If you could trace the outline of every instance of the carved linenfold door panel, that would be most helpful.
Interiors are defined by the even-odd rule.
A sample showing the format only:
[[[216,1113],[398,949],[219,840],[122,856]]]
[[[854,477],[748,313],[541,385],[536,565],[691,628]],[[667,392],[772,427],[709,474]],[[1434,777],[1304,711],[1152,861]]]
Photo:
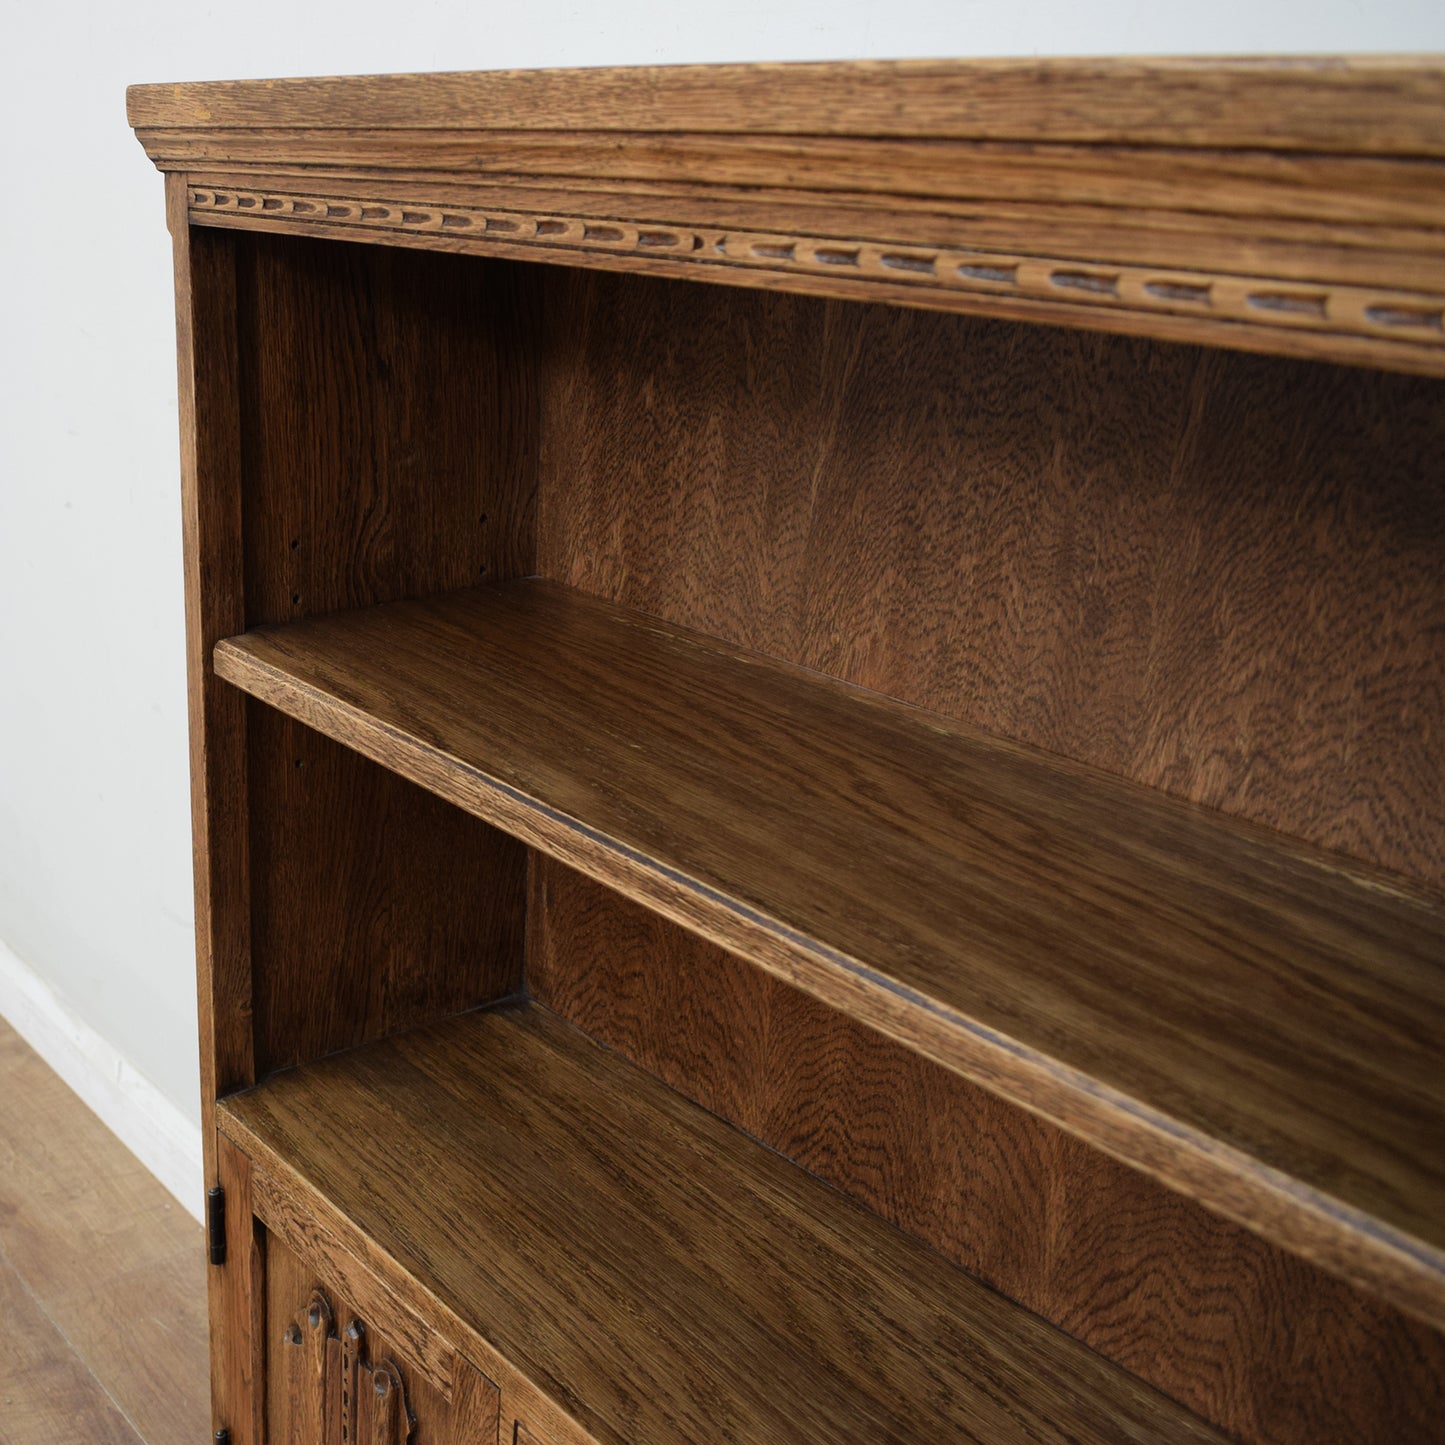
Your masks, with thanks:
[[[501,1397],[495,1385],[456,1353],[433,1343],[430,1360],[419,1364],[395,1346],[396,1320],[365,1318],[339,1293],[316,1280],[304,1263],[274,1233],[267,1236],[267,1412],[269,1445],[483,1445],[497,1440]]]
[[[286,1326],[281,1353],[281,1364],[286,1386],[286,1421],[288,1428],[285,1445],[300,1445],[307,1441],[327,1442],[327,1401],[340,1389],[339,1348],[335,1336],[334,1313],[325,1296],[317,1291],[298,1319]]]
[[[304,1307],[284,1331],[280,1362],[285,1381],[287,1445],[405,1445],[417,1423],[407,1403],[405,1383],[400,1367],[389,1358],[372,1361],[368,1356],[366,1329],[362,1321],[352,1317],[339,1332],[336,1312],[324,1291],[314,1290]]]

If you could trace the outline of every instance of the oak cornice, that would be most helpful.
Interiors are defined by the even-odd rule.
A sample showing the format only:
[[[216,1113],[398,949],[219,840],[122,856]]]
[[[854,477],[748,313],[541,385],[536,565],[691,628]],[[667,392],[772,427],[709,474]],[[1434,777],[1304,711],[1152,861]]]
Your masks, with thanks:
[[[357,240],[518,256],[1001,316],[1445,375],[1445,64],[1436,58],[1348,60],[879,62],[399,76],[131,87],[127,112],[153,162],[187,178],[191,224],[253,226]]]

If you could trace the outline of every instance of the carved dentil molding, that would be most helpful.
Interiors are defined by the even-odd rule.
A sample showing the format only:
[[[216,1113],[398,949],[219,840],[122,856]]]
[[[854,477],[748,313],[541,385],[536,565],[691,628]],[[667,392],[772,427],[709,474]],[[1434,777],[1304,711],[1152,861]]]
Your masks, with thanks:
[[[192,213],[226,213],[355,231],[446,233],[475,243],[626,255],[633,263],[650,259],[828,277],[852,282],[901,284],[938,295],[968,293],[1090,305],[1143,314],[1164,313],[1289,330],[1311,330],[1445,347],[1445,296],[1153,267],[853,239],[701,228],[658,221],[604,219],[447,205],[420,205],[277,192],[194,187],[188,197]]]

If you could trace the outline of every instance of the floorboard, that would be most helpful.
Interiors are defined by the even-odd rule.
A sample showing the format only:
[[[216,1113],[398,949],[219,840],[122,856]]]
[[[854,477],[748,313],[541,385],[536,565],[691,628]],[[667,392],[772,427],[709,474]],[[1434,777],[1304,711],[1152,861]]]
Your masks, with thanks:
[[[0,1021],[0,1026],[0,1205],[0,1314],[11,1346],[0,1373],[0,1445],[48,1445],[63,1439],[179,1445],[207,1438],[209,1425],[206,1343],[205,1268],[200,1227],[13,1030]]]

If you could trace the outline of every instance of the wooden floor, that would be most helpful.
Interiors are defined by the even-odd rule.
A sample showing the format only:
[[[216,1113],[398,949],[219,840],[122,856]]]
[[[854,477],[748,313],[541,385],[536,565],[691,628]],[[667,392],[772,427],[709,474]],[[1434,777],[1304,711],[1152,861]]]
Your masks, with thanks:
[[[204,1262],[201,1229],[93,1114],[11,1029],[0,1021],[0,1320],[3,1324],[3,1352],[0,1356],[0,1445],[49,1445],[69,1441],[194,1445],[209,1438]]]

